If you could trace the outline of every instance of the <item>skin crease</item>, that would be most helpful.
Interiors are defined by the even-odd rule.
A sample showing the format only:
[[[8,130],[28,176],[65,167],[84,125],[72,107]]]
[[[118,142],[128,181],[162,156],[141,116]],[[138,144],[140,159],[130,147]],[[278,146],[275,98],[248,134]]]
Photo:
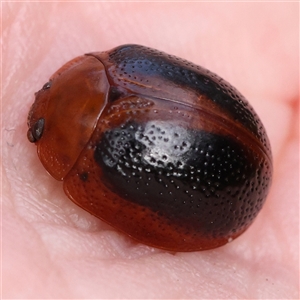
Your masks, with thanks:
[[[224,299],[275,298],[290,299],[299,297],[299,153],[298,118],[299,112],[298,3],[293,3],[3,3],[2,126],[2,238],[2,298],[181,298]],[[34,94],[63,63],[86,52],[106,50],[125,43],[135,43],[153,47],[189,60],[213,71],[231,83],[250,101],[265,125],[272,145],[274,161],[273,184],[265,206],[251,227],[235,241],[221,248],[202,252],[172,253],[145,246],[137,243],[80,209],[63,194],[62,183],[50,177],[40,163],[36,153],[36,147],[28,142],[26,136],[27,127],[26,120],[29,109],[34,100]]]

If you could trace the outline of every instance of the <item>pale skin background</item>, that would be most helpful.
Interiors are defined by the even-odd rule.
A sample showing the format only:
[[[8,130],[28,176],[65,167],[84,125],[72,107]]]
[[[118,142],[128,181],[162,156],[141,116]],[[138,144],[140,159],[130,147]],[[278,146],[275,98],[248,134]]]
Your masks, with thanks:
[[[298,3],[50,3],[3,3],[2,122],[2,263],[2,298],[204,298],[208,299],[277,298],[299,298],[299,152],[298,125],[299,83],[298,30],[299,16]],[[63,193],[61,184],[50,177],[40,163],[36,153],[36,147],[28,142],[26,136],[26,118],[35,93],[62,64],[76,56],[87,52],[106,50],[124,43],[137,43],[153,47],[189,60],[214,71],[239,89],[251,103],[265,124],[272,145],[275,169],[272,188],[264,208],[248,231],[232,243],[215,250],[189,253],[171,253],[138,244],[72,204]]]

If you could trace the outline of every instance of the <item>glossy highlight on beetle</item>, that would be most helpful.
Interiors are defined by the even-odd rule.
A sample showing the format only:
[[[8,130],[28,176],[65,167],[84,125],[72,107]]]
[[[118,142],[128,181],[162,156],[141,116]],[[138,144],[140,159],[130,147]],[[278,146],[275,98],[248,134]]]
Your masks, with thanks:
[[[36,95],[28,117],[28,139],[37,145],[38,155],[46,170],[57,180],[63,180],[64,190],[68,197],[82,208],[138,241],[152,246],[173,251],[194,251],[214,248],[225,244],[237,237],[249,227],[265,202],[272,178],[272,159],[269,141],[262,123],[250,105],[236,89],[217,75],[190,62],[153,49],[138,45],[123,45],[109,51],[89,53],[71,60],[56,72]]]

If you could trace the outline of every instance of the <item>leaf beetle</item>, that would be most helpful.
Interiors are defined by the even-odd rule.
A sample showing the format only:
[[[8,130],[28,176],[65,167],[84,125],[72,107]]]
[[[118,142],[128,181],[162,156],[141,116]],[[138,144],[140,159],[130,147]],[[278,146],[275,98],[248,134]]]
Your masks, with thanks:
[[[272,180],[272,157],[268,137],[260,119],[246,100],[234,87],[214,73],[183,59],[141,45],[123,45],[109,51],[89,53],[71,60],[57,71],[36,95],[28,117],[28,139],[37,145],[38,156],[46,169],[56,180],[62,180],[66,195],[82,208],[138,241],[148,245],[172,251],[193,251],[209,249],[224,245],[244,232],[251,224],[264,204]]]

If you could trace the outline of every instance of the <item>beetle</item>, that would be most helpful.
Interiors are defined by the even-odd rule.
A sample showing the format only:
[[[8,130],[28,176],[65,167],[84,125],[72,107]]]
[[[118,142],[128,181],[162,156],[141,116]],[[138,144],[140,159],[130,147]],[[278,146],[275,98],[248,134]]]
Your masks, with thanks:
[[[232,85],[210,71],[185,60],[148,47],[128,44],[117,47],[109,51],[89,53],[74,59],[62,66],[36,94],[28,116],[28,140],[37,145],[38,156],[46,169],[55,179],[62,180],[65,193],[74,202],[85,210],[141,243],[172,251],[193,251],[210,249],[226,244],[240,235],[250,226],[265,202],[272,179],[272,157],[269,141],[262,122],[248,102]]]

